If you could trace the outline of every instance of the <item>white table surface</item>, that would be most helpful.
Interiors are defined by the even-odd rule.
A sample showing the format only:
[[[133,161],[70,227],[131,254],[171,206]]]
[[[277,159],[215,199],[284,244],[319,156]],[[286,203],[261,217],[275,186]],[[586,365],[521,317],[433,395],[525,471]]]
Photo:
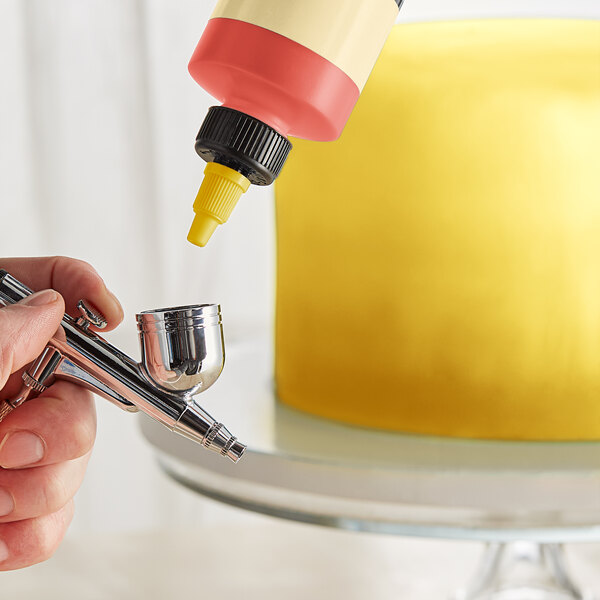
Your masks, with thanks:
[[[477,543],[441,541],[349,532],[288,522],[264,516],[248,514],[242,523],[217,527],[210,525],[186,531],[169,532],[159,531],[122,534],[79,535],[68,538],[55,556],[45,563],[24,570],[0,574],[0,598],[14,600],[157,600],[177,598],[219,598],[253,600],[304,600],[308,598],[335,600],[444,600],[451,591],[465,583],[478,561],[482,545]],[[567,558],[574,578],[584,587],[600,596],[600,544],[567,545]],[[234,521],[239,517],[239,509],[228,508]]]

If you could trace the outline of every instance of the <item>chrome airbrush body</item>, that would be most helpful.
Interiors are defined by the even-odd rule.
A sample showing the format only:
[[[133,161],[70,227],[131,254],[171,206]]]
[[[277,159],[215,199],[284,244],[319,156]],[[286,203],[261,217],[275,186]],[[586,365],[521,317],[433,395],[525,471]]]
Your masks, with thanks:
[[[222,424],[217,422],[192,400],[194,395],[205,390],[218,379],[224,364],[224,347],[220,307],[216,305],[197,305],[147,311],[136,315],[142,350],[142,361],[137,363],[91,330],[90,325],[101,330],[107,323],[81,301],[78,305],[82,315],[77,319],[65,314],[61,326],[39,357],[23,373],[23,388],[17,397],[0,403],[0,420],[30,397],[33,392],[42,392],[58,378],[74,382],[107,399],[126,411],[133,412],[141,410],[170,429],[236,462],[243,456],[245,448]],[[34,292],[5,271],[0,270],[0,305],[14,304]]]

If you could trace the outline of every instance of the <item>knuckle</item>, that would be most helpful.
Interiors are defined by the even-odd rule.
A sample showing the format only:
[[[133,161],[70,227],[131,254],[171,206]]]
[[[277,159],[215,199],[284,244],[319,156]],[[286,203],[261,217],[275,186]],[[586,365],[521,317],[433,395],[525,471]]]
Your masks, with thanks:
[[[72,266],[81,270],[93,272],[95,273],[94,267],[88,262],[83,260],[71,258],[67,258],[63,257],[63,261],[64,260],[74,265]]]
[[[92,451],[95,444],[96,434],[96,424],[94,420],[93,424],[91,423],[86,427],[85,440],[84,440],[82,456],[87,454]]]
[[[49,559],[55,552],[61,539],[64,534],[60,530],[60,523],[50,515],[49,515],[22,522],[22,527],[20,533],[21,542],[17,548],[14,548],[16,556],[14,558],[23,566],[31,566]]]
[[[54,259],[54,268],[58,270],[71,270],[71,269],[95,272],[94,268],[89,262],[82,260],[74,258],[63,256],[55,256]]]
[[[0,525],[0,532],[9,549],[9,558],[4,562],[0,563],[0,571],[12,570],[31,566],[46,560],[54,554],[62,541],[73,516],[74,503],[71,499],[65,506],[55,513],[35,518],[14,521]]]
[[[7,373],[8,369],[6,363],[5,352],[3,346],[3,340],[0,339],[0,389],[1,389],[11,373]],[[0,321],[0,332],[2,331],[1,324],[1,318]]]
[[[70,382],[58,381],[44,393],[45,409],[47,416],[46,424],[55,431],[51,439],[56,439],[65,450],[65,458],[71,459],[87,453],[93,446],[96,435],[96,414],[94,398],[92,393]]]
[[[72,497],[69,487],[63,476],[62,470],[52,472],[48,473],[47,479],[45,483],[42,487],[42,494],[43,498],[42,505],[43,514],[51,514],[59,510],[65,506]]]
[[[95,408],[93,398],[90,394],[86,392],[86,399],[80,398],[79,412],[75,417],[69,429],[69,446],[71,453],[70,459],[78,458],[90,452],[94,445],[96,436],[96,423]]]
[[[73,443],[76,450],[76,458],[82,457],[91,451],[94,445],[95,439],[95,425],[93,428],[89,423],[80,423],[78,427],[76,427],[73,433],[74,437]]]
[[[34,537],[36,540],[36,549],[34,549],[35,562],[42,562],[48,559],[55,553],[63,539],[71,519],[73,512],[73,503],[72,500],[58,511],[50,515],[35,520],[36,526],[36,533]]]
[[[72,265],[84,262],[84,261],[66,256],[62,255],[54,255],[51,259],[53,266],[58,269],[66,267]]]
[[[51,258],[50,269],[50,280],[55,288],[57,283],[66,276],[71,277],[79,277],[83,276],[87,278],[93,278],[97,277],[96,269],[89,263],[82,260],[64,256],[55,256]]]
[[[91,451],[94,445],[96,437],[97,425],[95,405],[94,399],[91,393],[86,392],[87,400],[87,410],[85,410],[84,415],[80,422],[76,435],[82,455],[86,454]]]
[[[55,552],[64,534],[56,530],[60,525],[53,519],[44,519],[39,526],[37,534],[37,550],[35,560],[35,562],[42,562],[50,558]]]
[[[10,349],[14,346],[16,335],[10,322],[9,317],[6,311],[0,309],[0,389],[12,373],[13,361]]]

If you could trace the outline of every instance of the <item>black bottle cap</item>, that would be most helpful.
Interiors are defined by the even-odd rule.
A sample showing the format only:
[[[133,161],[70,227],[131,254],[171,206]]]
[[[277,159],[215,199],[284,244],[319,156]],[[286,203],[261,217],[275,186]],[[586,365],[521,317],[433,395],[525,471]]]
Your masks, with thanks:
[[[292,145],[287,138],[263,122],[242,112],[222,106],[213,106],[209,110],[196,138],[195,147],[197,153],[207,162],[216,162],[238,171],[256,185],[270,185],[279,174],[291,149]]]

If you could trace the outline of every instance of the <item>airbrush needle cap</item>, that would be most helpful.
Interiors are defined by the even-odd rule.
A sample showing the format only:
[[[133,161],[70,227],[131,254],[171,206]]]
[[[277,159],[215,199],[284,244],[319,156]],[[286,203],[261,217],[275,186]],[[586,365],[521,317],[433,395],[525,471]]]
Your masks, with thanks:
[[[198,246],[205,246],[214,232],[217,226],[226,222],[242,194],[247,191],[250,181],[243,175],[237,171],[226,166],[215,162],[208,162],[204,172],[205,176],[194,203],[195,217],[188,235],[188,241]]]

